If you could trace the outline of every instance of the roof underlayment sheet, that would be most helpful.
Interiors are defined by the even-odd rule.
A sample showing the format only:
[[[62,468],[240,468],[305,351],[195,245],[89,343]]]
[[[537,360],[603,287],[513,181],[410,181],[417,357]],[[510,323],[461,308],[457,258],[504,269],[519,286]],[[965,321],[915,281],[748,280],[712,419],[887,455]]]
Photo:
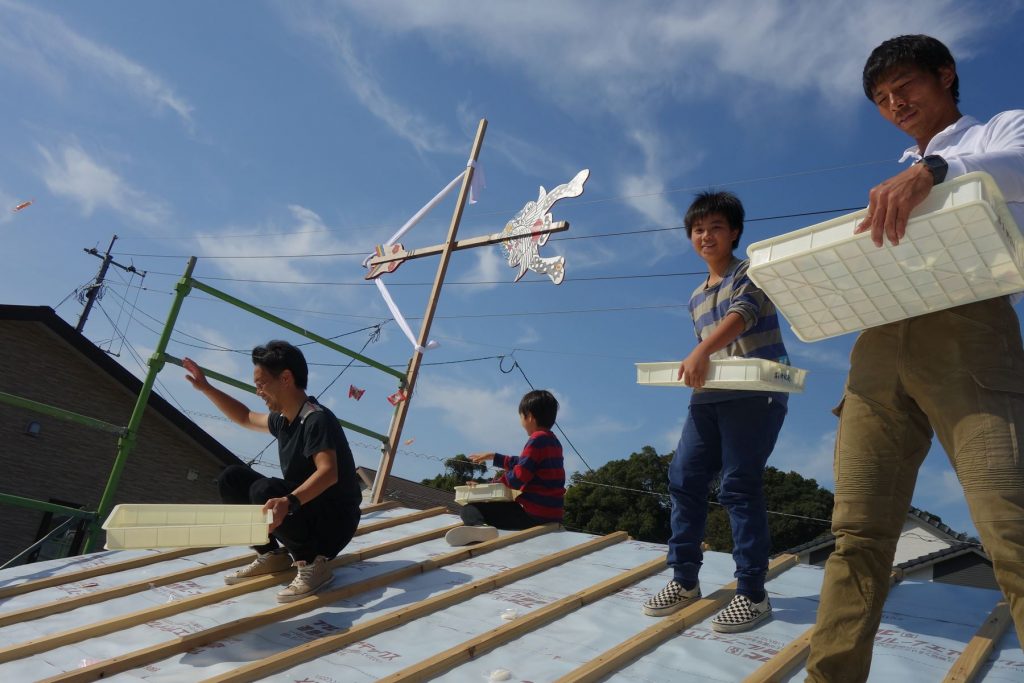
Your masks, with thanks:
[[[179,681],[246,680],[341,682],[396,680],[482,681],[504,680],[727,681],[753,680],[813,626],[823,573],[820,567],[778,562],[768,586],[774,617],[747,634],[717,634],[709,628],[716,601],[728,600],[734,565],[730,555],[707,552],[701,578],[705,604],[693,613],[658,619],[643,615],[641,605],[670,579],[663,545],[630,541],[623,533],[600,537],[549,528],[503,533],[497,542],[453,549],[444,542],[443,531],[459,521],[452,515],[391,509],[365,513],[359,534],[339,556],[332,583],[314,598],[279,606],[274,595],[289,579],[287,573],[256,583],[225,587],[222,576],[230,565],[247,562],[250,554],[244,547],[186,551],[176,557],[166,551],[111,551],[17,567],[0,573],[0,679],[10,681],[51,680]],[[942,681],[1002,597],[997,592],[942,584],[904,582],[893,587],[875,644],[871,680]],[[974,681],[1024,681],[1024,656],[1011,625],[998,640]],[[117,572],[116,567],[138,558],[160,560]],[[777,680],[803,680],[801,664]],[[587,668],[615,656],[608,670]],[[650,637],[633,651],[629,645]]]

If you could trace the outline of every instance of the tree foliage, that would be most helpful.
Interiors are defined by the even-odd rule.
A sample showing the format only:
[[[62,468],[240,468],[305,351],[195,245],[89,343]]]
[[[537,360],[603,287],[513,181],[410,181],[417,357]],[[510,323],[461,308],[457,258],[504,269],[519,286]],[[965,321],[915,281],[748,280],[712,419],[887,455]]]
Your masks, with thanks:
[[[489,480],[485,475],[487,471],[487,465],[474,463],[464,454],[459,454],[445,461],[444,472],[432,478],[422,480],[421,484],[439,489],[454,492],[455,486],[460,486],[471,480],[481,483]]]
[[[565,498],[565,526],[591,533],[605,534],[618,530],[626,531],[635,539],[660,543],[666,542],[670,534],[670,505],[667,496],[669,455],[659,455],[648,445],[638,453],[633,453],[627,460],[613,460],[593,472],[573,474]],[[648,495],[610,487],[620,487],[650,492],[661,495]]]
[[[797,546],[813,539],[829,530],[829,523],[807,519],[826,520],[831,518],[834,494],[818,485],[815,479],[807,479],[795,472],[784,472],[769,466],[764,471],[764,484],[773,554]],[[717,503],[714,492],[709,496],[710,506],[705,536],[705,541],[712,550],[731,553],[733,546],[731,528],[727,511]]]
[[[622,529],[638,540],[666,543],[671,533],[670,522],[671,506],[668,494],[668,469],[673,454],[658,455],[652,447],[646,446],[638,453],[632,453],[628,459],[611,461],[593,472],[573,474],[565,498],[565,525],[599,535]],[[801,518],[830,519],[833,499],[832,493],[818,485],[814,479],[806,479],[795,472],[783,472],[773,467],[766,467],[764,478],[768,510],[782,514],[768,514],[773,554],[804,543],[828,531],[828,523]],[[709,509],[705,541],[712,550],[731,553],[733,545],[728,514],[716,501],[717,490],[709,493]]]

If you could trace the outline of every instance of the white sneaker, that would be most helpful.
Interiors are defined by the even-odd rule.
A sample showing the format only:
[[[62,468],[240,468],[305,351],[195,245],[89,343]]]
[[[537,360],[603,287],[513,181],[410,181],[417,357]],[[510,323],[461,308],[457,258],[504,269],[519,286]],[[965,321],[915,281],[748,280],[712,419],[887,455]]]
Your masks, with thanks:
[[[479,526],[463,526],[452,529],[446,533],[445,540],[452,546],[463,546],[487,541],[495,539],[499,536],[498,531],[495,527],[484,525]]]
[[[286,549],[280,548],[264,553],[257,553],[256,557],[250,564],[224,576],[225,583],[231,585],[239,583],[250,578],[280,572],[286,570],[292,566],[292,560]]]
[[[333,571],[329,566],[327,558],[319,554],[313,562],[297,561],[292,565],[297,569],[296,575],[290,585],[277,593],[277,601],[283,603],[295,601],[315,593],[330,583],[333,576]]]

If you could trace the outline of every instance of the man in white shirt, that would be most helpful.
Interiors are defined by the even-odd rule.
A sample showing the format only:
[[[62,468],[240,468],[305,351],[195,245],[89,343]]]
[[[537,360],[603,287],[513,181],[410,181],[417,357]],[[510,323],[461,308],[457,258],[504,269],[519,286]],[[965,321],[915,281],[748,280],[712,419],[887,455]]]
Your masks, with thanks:
[[[828,559],[807,669],[809,682],[866,681],[874,642],[887,592],[894,554],[920,468],[935,431],[957,474],[984,547],[993,562],[996,579],[1009,600],[1019,639],[1024,644],[1024,456],[1024,353],[1018,319],[1007,297],[999,297],[864,330],[855,344],[840,414],[835,456],[836,487],[832,526],[837,548]],[[1024,227],[1024,111],[1005,111],[983,124],[958,110],[958,77],[952,55],[943,43],[928,36],[912,35],[888,39],[873,51],[864,68],[864,90],[883,116],[917,142],[903,155],[916,163],[869,191],[868,215],[856,232],[869,232],[878,249],[904,240],[908,216],[936,184],[971,171],[984,171],[994,176],[1018,224]]]

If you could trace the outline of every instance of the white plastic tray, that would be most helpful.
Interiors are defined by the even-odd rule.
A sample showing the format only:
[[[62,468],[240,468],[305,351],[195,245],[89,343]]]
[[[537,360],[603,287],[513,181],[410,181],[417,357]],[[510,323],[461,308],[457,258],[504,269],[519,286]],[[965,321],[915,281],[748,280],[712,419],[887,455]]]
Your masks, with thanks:
[[[712,359],[704,388],[799,393],[803,391],[807,371],[768,360],[753,358],[730,357],[726,359]],[[672,386],[685,387],[682,381],[676,379],[680,363],[678,360],[669,362],[636,363],[638,384],[657,386]]]
[[[521,492],[510,488],[500,483],[486,483],[473,486],[455,486],[455,502],[462,505],[480,502],[489,502],[514,501]]]
[[[215,547],[241,545],[261,545],[269,542],[268,525],[272,520],[272,512],[264,513],[260,505],[214,505],[144,504],[122,504],[116,505],[102,527],[107,533],[106,549],[143,549],[171,547]]]
[[[912,212],[905,237],[898,246],[875,247],[868,233],[854,235],[854,229],[866,214],[866,209],[748,246],[749,275],[788,320],[799,340],[814,341],[931,312],[1024,290],[1024,241],[994,180],[987,174],[974,172],[936,186],[926,200]]]

